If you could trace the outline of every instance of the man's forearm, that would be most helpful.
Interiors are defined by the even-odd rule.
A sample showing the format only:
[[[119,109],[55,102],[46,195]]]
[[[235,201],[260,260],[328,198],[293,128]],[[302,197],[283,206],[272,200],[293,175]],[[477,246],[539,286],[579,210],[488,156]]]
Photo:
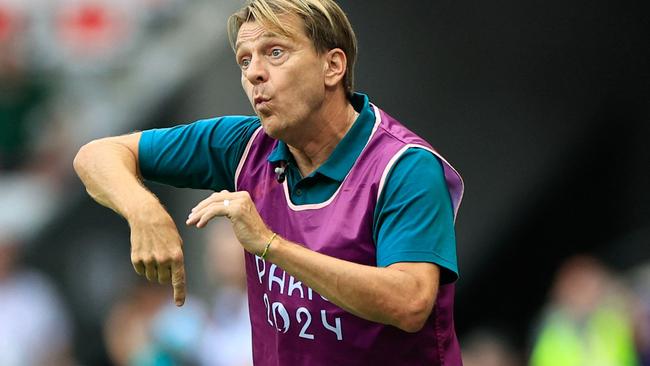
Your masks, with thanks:
[[[381,268],[353,263],[318,253],[283,239],[273,241],[272,248],[266,258],[306,284],[333,303],[354,314],[365,319],[381,323],[393,325],[403,330],[411,332],[419,331],[431,312],[438,287],[437,283],[439,275],[437,267],[428,263],[412,264],[422,265],[426,274],[430,267],[435,286],[431,286],[431,281],[422,281],[422,277],[396,268]]]
[[[143,206],[160,205],[154,195],[143,186],[138,177],[137,159],[127,147],[110,139],[103,139],[89,143],[80,149],[74,160],[74,166],[75,170],[84,184],[89,195],[99,203],[113,210],[128,220]]]
[[[182,240],[171,217],[153,194],[142,185],[138,175],[138,154],[139,134],[115,137],[92,142],[81,148],[74,160],[74,166],[88,193],[99,203],[110,208],[128,220],[131,230],[131,261],[137,274],[145,276],[150,281],[157,281],[162,284],[172,283],[175,303],[180,306],[185,302],[185,278]]]

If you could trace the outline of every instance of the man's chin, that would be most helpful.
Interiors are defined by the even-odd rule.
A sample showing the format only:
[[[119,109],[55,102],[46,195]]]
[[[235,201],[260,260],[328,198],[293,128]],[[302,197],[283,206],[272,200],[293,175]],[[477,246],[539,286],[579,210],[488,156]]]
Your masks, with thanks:
[[[280,127],[276,117],[274,116],[262,116],[259,112],[258,114],[263,128],[265,133],[269,136],[276,139],[278,138],[279,127]]]

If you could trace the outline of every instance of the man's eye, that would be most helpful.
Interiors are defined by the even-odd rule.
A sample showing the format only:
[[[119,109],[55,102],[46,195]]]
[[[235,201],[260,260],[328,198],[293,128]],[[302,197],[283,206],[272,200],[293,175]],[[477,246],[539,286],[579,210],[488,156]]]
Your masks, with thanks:
[[[250,64],[250,60],[249,58],[245,58],[241,60],[240,63],[241,68],[247,68]]]
[[[284,52],[280,49],[276,48],[271,51],[271,56],[276,58],[281,56],[283,53]]]

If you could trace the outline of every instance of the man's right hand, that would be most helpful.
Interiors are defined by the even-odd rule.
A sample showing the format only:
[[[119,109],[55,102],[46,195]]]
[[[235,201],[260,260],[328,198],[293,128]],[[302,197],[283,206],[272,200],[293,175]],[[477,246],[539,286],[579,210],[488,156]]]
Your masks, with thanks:
[[[185,300],[185,275],[183,261],[182,240],[172,219],[154,195],[141,184],[138,168],[138,155],[141,133],[136,132],[132,134],[95,140],[83,146],[79,151],[74,161],[75,170],[84,184],[89,195],[99,203],[110,208],[128,220],[131,230],[131,261],[137,273],[146,276],[148,280],[167,284],[171,282],[173,286],[175,305],[182,306]]]
[[[174,300],[177,306],[182,306],[185,300],[186,293],[185,282],[184,259],[182,247],[182,240],[172,219],[161,207],[162,213],[152,213],[159,210],[143,210],[141,217],[129,219],[129,224],[131,228],[131,259],[134,269],[139,275],[144,276],[150,281],[156,281],[162,284],[172,284],[173,288]]]

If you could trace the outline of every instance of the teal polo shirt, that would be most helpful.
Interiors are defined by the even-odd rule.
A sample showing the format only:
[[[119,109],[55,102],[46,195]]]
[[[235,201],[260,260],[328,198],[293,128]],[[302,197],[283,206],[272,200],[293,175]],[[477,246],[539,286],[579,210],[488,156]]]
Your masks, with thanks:
[[[382,195],[378,199],[374,215],[373,235],[377,248],[377,265],[383,267],[399,262],[430,262],[441,266],[441,283],[454,282],[458,276],[453,211],[441,163],[431,152],[417,148],[410,148],[403,154],[389,172]],[[234,191],[235,172],[247,144],[254,132],[261,124],[258,116],[228,116],[199,121],[170,128],[149,130],[142,133],[139,145],[139,162],[141,173],[145,179],[179,187]],[[333,195],[345,178],[368,141],[375,121],[374,111],[366,95],[356,93],[351,100],[353,106],[360,115],[326,161],[307,177],[302,176],[287,145],[281,140],[268,157],[268,163],[287,162],[287,180],[291,199],[296,205],[322,203]]]

